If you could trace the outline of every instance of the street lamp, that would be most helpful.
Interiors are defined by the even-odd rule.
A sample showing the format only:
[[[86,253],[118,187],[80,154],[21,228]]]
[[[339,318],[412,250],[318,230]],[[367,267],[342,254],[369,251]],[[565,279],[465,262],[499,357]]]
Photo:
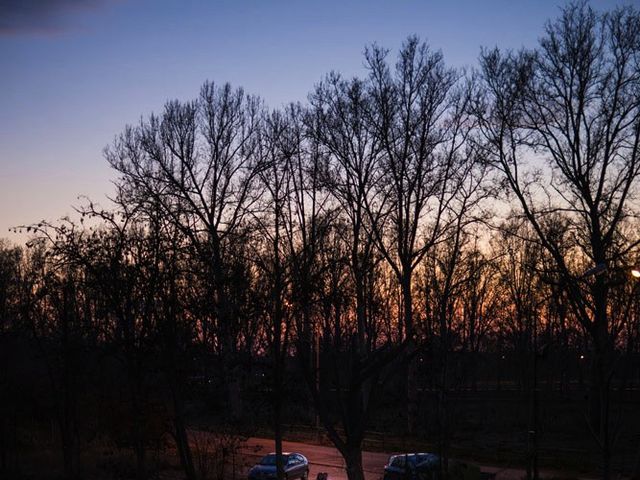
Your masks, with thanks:
[[[608,270],[608,266],[604,263],[598,263],[598,264],[582,273],[579,278],[584,279],[591,276],[599,276],[607,272]]]
[[[640,279],[640,266],[626,266],[618,267],[611,269],[604,263],[598,263],[593,267],[587,270],[578,277],[580,279],[585,279],[589,277],[595,276],[599,276],[610,272],[614,270],[619,273],[626,272],[631,274],[631,276],[637,279]]]

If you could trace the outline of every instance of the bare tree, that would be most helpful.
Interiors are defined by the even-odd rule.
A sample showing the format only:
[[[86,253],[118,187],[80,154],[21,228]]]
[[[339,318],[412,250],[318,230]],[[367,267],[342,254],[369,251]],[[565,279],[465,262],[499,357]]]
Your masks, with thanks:
[[[623,226],[638,213],[636,203],[640,171],[640,53],[640,19],[637,10],[628,7],[600,15],[582,2],[565,7],[560,18],[548,25],[536,51],[504,54],[496,50],[483,52],[481,59],[485,91],[477,106],[488,153],[501,173],[505,185],[514,195],[522,215],[531,225],[539,242],[549,253],[568,293],[571,308],[582,326],[589,333],[593,350],[589,399],[589,424],[602,450],[604,479],[609,477],[613,435],[610,429],[610,384],[613,372],[615,352],[611,334],[612,321],[610,313],[611,272],[620,265],[625,255],[638,247],[637,233],[630,233]],[[557,238],[552,218],[560,212],[567,222],[568,235]],[[583,276],[594,265],[604,274]],[[543,182],[541,173],[545,168],[549,182]],[[583,263],[572,261],[577,257],[583,258]]]
[[[275,441],[277,479],[281,480],[285,478],[283,459],[283,410],[286,363],[288,358],[292,325],[291,304],[290,300],[291,280],[290,255],[287,228],[291,223],[288,217],[291,211],[289,205],[291,194],[292,171],[288,167],[291,156],[295,154],[298,147],[295,142],[289,142],[290,117],[285,113],[275,111],[268,116],[264,122],[259,149],[262,162],[265,166],[259,174],[261,187],[263,191],[260,210],[254,217],[258,233],[254,246],[256,250],[255,259],[264,297],[264,327],[267,346],[272,360],[273,384],[272,394],[273,422]]]
[[[22,293],[27,285],[24,269],[26,259],[22,249],[12,245],[0,238],[0,341],[3,345],[2,363],[3,367],[0,376],[0,406],[6,413],[0,421],[0,472],[4,475],[8,475],[16,468],[12,459],[15,441],[17,434],[16,420],[9,421],[17,417],[17,403],[11,394],[12,388],[10,361],[12,358],[5,340],[24,332],[25,320],[20,312],[24,312],[24,303],[29,297],[25,298]]]
[[[33,258],[33,277],[26,319],[39,352],[44,358],[60,441],[64,476],[69,479],[79,478],[80,470],[80,425],[79,410],[85,390],[83,379],[87,378],[87,362],[84,354],[91,343],[89,337],[95,333],[86,321],[83,298],[86,292],[82,285],[82,267],[70,253],[77,252],[82,244],[82,231],[67,219],[59,225],[40,224],[35,227],[26,227],[37,232],[40,237],[31,242],[37,251]]]
[[[329,437],[345,460],[349,479],[363,479],[362,445],[376,391],[388,367],[402,351],[402,342],[392,345],[395,338],[382,336],[376,306],[377,273],[380,261],[372,234],[371,219],[366,207],[379,176],[378,167],[380,148],[371,119],[371,99],[366,82],[358,79],[346,80],[336,74],[330,74],[311,94],[311,107],[306,117],[308,139],[307,194],[297,196],[295,205],[303,240],[300,253],[315,261],[316,307],[312,310],[319,322],[300,325],[298,350],[319,417]],[[317,195],[320,181],[330,197]],[[344,366],[328,373],[327,364]],[[302,182],[296,181],[296,191],[303,194]],[[318,342],[312,347],[311,331]],[[315,350],[316,362],[308,357]],[[319,371],[320,358],[325,366]],[[330,406],[339,405],[337,413]],[[322,206],[309,209],[309,204]],[[322,348],[319,342],[322,332]]]
[[[453,433],[452,417],[453,407],[449,392],[453,383],[449,358],[459,335],[455,330],[458,318],[463,310],[461,303],[466,283],[470,281],[463,273],[463,267],[468,248],[465,246],[471,237],[470,231],[476,221],[480,203],[485,199],[488,192],[483,186],[486,172],[486,165],[475,156],[475,150],[471,146],[465,153],[472,161],[466,162],[461,178],[458,182],[457,196],[451,199],[447,208],[448,212],[455,220],[443,234],[447,241],[433,247],[427,255],[423,281],[424,301],[424,317],[431,316],[430,323],[435,324],[438,333],[437,364],[435,374],[438,391],[437,411],[438,437],[438,449],[440,457],[440,470],[442,475],[448,474],[449,449]],[[422,340],[424,344],[433,339]]]
[[[244,221],[257,199],[253,187],[261,166],[256,155],[262,107],[260,100],[226,84],[220,87],[212,83],[204,83],[198,101],[184,103],[168,102],[161,117],[153,115],[136,127],[128,127],[105,152],[107,160],[120,175],[118,193],[119,203],[144,205],[150,202],[162,209],[163,213],[188,239],[198,256],[204,272],[205,296],[209,319],[202,324],[203,336],[222,357],[225,363],[229,403],[235,419],[242,415],[239,380],[234,359],[237,352],[239,324],[237,313],[239,306],[234,304],[229,288],[227,252],[233,254],[231,247],[243,233]]]
[[[458,328],[462,351],[466,353],[468,369],[472,389],[477,390],[477,372],[481,358],[480,353],[486,351],[491,335],[495,330],[498,313],[502,307],[502,291],[498,288],[497,281],[498,272],[495,259],[481,249],[477,237],[475,237],[472,246],[467,248],[466,254],[461,263],[461,273],[464,279],[464,283],[460,296],[462,312],[461,324]]]
[[[376,244],[396,275],[402,294],[403,305],[398,325],[405,338],[414,343],[413,275],[417,266],[431,248],[441,240],[450,223],[455,223],[455,215],[449,215],[449,204],[458,192],[458,186],[464,177],[461,173],[469,160],[463,150],[470,131],[467,119],[468,92],[463,88],[458,88],[459,73],[446,67],[441,53],[432,51],[415,37],[411,37],[403,44],[394,70],[387,64],[387,51],[374,45],[366,51],[371,100],[370,117],[381,155],[379,168],[383,173],[376,186],[376,198],[367,200]],[[415,362],[410,362],[407,374],[407,430],[412,435],[417,414],[417,387],[415,381]]]

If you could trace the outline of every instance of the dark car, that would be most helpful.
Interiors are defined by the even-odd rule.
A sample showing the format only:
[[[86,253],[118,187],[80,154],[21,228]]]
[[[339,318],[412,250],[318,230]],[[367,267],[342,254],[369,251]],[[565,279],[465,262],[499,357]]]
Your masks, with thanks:
[[[408,453],[404,454],[392,455],[384,469],[384,480],[438,480],[440,477],[440,460],[438,455],[431,453]],[[448,463],[448,480],[490,480],[491,474],[483,475],[477,466],[461,461],[450,459]]]
[[[304,455],[297,453],[282,453],[282,460],[284,468],[285,479],[290,480],[299,478],[302,480],[307,480],[309,472],[309,464],[307,459]],[[272,480],[277,478],[276,463],[276,453],[270,453],[262,458],[257,464],[250,469],[248,476],[249,480]]]
[[[435,478],[435,474],[439,471],[439,457],[431,453],[410,453],[404,454],[392,455],[384,469],[384,480],[419,480]]]

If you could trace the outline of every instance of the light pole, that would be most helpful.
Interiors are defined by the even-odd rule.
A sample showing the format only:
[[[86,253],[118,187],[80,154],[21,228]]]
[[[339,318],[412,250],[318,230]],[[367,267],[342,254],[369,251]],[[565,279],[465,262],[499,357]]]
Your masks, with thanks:
[[[316,327],[315,338],[315,387],[319,395],[320,389],[320,333]],[[315,423],[316,434],[318,439],[320,439],[320,418],[318,408],[316,408]]]
[[[531,412],[532,418],[529,433],[529,462],[527,466],[527,478],[531,480],[539,480],[538,461],[538,412],[539,408],[538,385],[538,373],[537,328],[537,315],[534,315],[532,330],[532,342],[533,364],[532,374],[533,378],[533,384],[531,390],[531,401],[532,399]]]
[[[639,443],[634,467],[632,473],[631,478],[634,480],[640,480],[640,443]],[[630,268],[630,273],[633,278],[640,281],[640,266]]]

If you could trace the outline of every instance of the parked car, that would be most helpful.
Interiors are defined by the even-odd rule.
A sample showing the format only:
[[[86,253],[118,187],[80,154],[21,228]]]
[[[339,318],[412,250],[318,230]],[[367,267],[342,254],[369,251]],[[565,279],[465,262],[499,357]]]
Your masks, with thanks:
[[[428,453],[409,453],[403,454],[392,455],[384,469],[384,480],[440,480],[440,460],[438,454]],[[478,466],[454,459],[450,459],[448,463],[448,480],[491,480],[491,474],[482,474]]]
[[[283,453],[282,458],[286,480],[299,479],[304,480],[308,480],[309,468],[309,464],[307,458],[303,455],[299,453]],[[259,462],[250,469],[248,476],[249,480],[272,480],[277,478],[276,463],[276,453],[270,453],[262,458]]]
[[[420,480],[434,478],[433,474],[438,472],[439,468],[439,457],[431,453],[408,453],[406,454],[399,454],[390,456],[387,464],[384,468],[384,480]]]

